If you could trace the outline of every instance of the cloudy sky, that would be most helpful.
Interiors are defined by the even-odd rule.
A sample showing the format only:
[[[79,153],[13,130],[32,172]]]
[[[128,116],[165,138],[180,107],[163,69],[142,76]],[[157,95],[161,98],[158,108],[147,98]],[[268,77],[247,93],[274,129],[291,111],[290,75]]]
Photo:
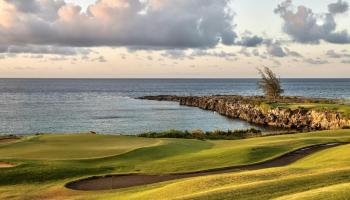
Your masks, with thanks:
[[[350,77],[350,25],[349,0],[265,0],[261,1],[251,0],[47,0],[0,0],[0,77],[55,77],[114,78],[137,78],[141,77],[174,78],[202,77],[217,78],[244,78],[257,76],[256,67],[270,66],[282,77]]]

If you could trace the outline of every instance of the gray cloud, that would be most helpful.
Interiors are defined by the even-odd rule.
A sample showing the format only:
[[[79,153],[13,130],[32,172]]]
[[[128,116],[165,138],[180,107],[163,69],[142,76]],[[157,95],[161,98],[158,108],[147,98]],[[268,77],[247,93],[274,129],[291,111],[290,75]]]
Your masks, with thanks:
[[[350,43],[350,36],[346,30],[344,30],[342,31],[330,34],[325,38],[325,40],[331,43],[340,44]]]
[[[281,62],[280,62],[277,60],[272,60],[272,61],[277,67],[280,66],[281,66]]]
[[[258,49],[254,49],[252,52],[253,55],[256,56],[260,56],[260,53]]]
[[[327,56],[331,58],[339,58],[350,57],[350,54],[346,53],[338,53],[334,50],[328,50],[326,53]]]
[[[36,59],[40,59],[44,58],[44,55],[40,54],[36,55],[31,55],[30,58]]]
[[[50,61],[65,61],[69,59],[67,58],[63,55],[61,56],[57,56],[49,58]]]
[[[28,45],[24,46],[0,46],[0,53],[13,54],[27,53],[30,54],[54,54],[70,56],[77,55],[86,55],[91,53],[92,52],[90,49],[84,48],[65,47],[57,46],[49,46],[31,45]]]
[[[162,56],[167,57],[173,59],[177,59],[181,60],[186,59],[193,59],[197,57],[214,57],[221,58],[230,59],[237,56],[235,53],[222,51],[214,51],[198,49],[196,49],[191,52],[187,52],[182,50],[168,50],[161,54]]]
[[[262,44],[264,40],[263,38],[255,35],[253,36],[243,36],[241,40],[236,43],[239,45],[249,47],[255,47]]]
[[[265,40],[264,43],[266,46],[267,51],[266,54],[271,56],[274,57],[299,57],[299,58],[303,57],[301,54],[286,47],[283,47],[284,45],[283,41],[277,40]],[[261,58],[266,59],[266,55],[260,55]]]
[[[86,12],[81,11],[81,7],[66,3],[61,0],[0,0],[8,4],[15,5],[16,9],[12,10],[0,10],[5,15],[10,19],[9,24],[0,24],[0,45],[8,45],[25,46],[29,44],[38,45],[70,46],[77,47],[106,46],[126,46],[132,48],[158,48],[162,49],[209,48],[214,47],[219,44],[231,45],[235,43],[236,34],[233,30],[233,14],[229,10],[230,0],[207,1],[199,0],[181,0],[177,1],[169,0],[160,1],[156,0],[141,1],[137,0],[122,1],[108,0],[99,0],[94,4],[89,6]]]
[[[107,61],[104,56],[99,56],[99,57],[95,59],[97,61],[102,63],[107,62]]]
[[[284,49],[287,55],[294,57],[303,57],[301,54],[295,51],[290,50],[289,48],[285,47]]]
[[[13,68],[16,70],[34,70],[36,69],[30,66],[20,67],[22,66],[18,66]]]
[[[245,47],[241,48],[241,49],[238,53],[241,55],[248,57],[251,57],[251,53],[248,51],[246,47]]]
[[[287,56],[286,52],[284,52],[284,50],[277,44],[270,44],[272,45],[268,45],[267,48],[268,53],[273,56],[278,57],[283,57]]]
[[[235,57],[236,55],[235,53],[222,51],[212,51],[200,50],[196,50],[194,51],[189,55],[194,57],[201,56],[207,56],[223,58],[231,57]]]
[[[347,3],[339,0],[336,4],[330,4],[330,13],[320,14],[314,14],[312,10],[304,6],[298,6],[295,11],[293,8],[292,0],[285,0],[275,9],[275,13],[280,15],[280,17],[284,20],[283,31],[289,35],[296,41],[302,43],[319,43],[321,39],[331,43],[343,44],[346,43],[350,43],[350,36],[346,30],[338,31],[337,33],[336,29],[337,25],[334,16],[334,14],[346,12],[349,9],[345,9],[342,7],[346,7]],[[343,10],[339,9],[342,8]]]
[[[181,50],[168,50],[160,55],[163,55],[161,56],[167,57],[173,59],[183,59],[187,57],[188,57],[185,51]]]
[[[306,58],[308,59],[304,59],[304,62],[311,64],[318,65],[325,64],[329,63],[329,61],[319,58],[314,59],[310,58]]]
[[[349,7],[349,6],[348,2],[340,0],[338,0],[336,3],[332,3],[328,5],[328,9],[330,13],[335,14],[344,13],[348,11]]]
[[[39,10],[40,8],[38,3],[34,0],[4,0],[7,2],[15,5],[19,11],[27,13],[33,13]]]
[[[150,61],[154,60],[153,59],[153,57],[151,56],[147,56],[147,59]]]
[[[342,60],[341,63],[346,64],[350,64],[350,60]]]

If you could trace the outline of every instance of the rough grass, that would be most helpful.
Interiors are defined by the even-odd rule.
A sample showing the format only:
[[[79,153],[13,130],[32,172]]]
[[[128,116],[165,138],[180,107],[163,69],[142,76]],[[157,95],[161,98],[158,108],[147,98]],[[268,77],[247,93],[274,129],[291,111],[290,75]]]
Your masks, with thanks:
[[[289,108],[293,110],[295,109],[302,108],[311,110],[322,111],[320,112],[327,111],[332,111],[341,113],[344,117],[350,118],[350,105],[341,104],[319,103],[274,103],[269,105],[273,108],[280,107],[285,108]],[[266,106],[265,103],[263,106],[267,107]]]
[[[97,157],[92,153],[91,159],[87,159],[94,150],[87,147],[95,143],[95,147],[108,148],[104,143],[109,143],[110,148],[116,148],[112,141],[117,144],[139,139],[135,137],[80,135],[85,139],[73,139],[75,135],[64,135],[59,137],[35,136],[36,144],[31,144],[31,148],[37,148],[41,150],[33,151],[33,159],[45,153],[48,144],[66,143],[73,142],[71,150],[66,152],[57,151],[55,156],[69,160],[55,160],[49,157],[49,159],[33,160],[24,159],[22,151],[30,149],[27,145],[32,138],[26,138],[18,142],[0,147],[0,161],[8,161],[20,163],[17,167],[0,169],[0,199],[161,199],[271,199],[275,198],[294,199],[340,199],[349,196],[348,188],[350,183],[350,145],[341,146],[319,152],[315,154],[286,167],[223,174],[184,179],[151,185],[119,190],[92,192],[81,192],[69,190],[63,187],[66,182],[91,175],[114,173],[131,173],[138,172],[154,174],[162,173],[192,171],[220,167],[253,163],[269,159],[300,147],[316,144],[337,141],[350,141],[350,130],[341,130],[291,135],[286,135],[227,141],[209,141],[174,139],[149,139],[151,144],[140,142],[140,146],[131,145],[129,150],[118,151],[118,147],[114,153],[107,151]],[[18,155],[12,155],[12,160],[7,157],[8,149],[14,149],[18,150]],[[79,151],[84,159],[72,160],[78,154],[72,151]],[[60,145],[50,148],[49,155],[54,149],[65,148]],[[86,152],[78,150],[85,147]],[[46,147],[42,149],[42,140]],[[75,150],[73,146],[80,146]],[[109,137],[104,141],[103,137]],[[90,140],[96,142],[85,142]],[[99,141],[95,139],[101,137]]]

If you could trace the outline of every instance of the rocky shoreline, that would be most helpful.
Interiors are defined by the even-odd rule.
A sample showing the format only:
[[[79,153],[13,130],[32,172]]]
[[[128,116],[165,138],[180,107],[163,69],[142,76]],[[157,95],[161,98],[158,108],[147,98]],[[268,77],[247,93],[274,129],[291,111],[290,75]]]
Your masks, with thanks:
[[[259,96],[236,96],[232,95],[224,96],[220,95],[214,96],[182,96],[163,95],[159,96],[145,96],[138,99],[165,101],[172,101],[179,102],[180,105],[196,107],[206,110],[214,111],[222,115],[232,118],[236,118],[244,120],[248,122],[260,125],[266,125],[278,128],[294,129],[301,130],[331,130],[345,128],[350,126],[350,119],[343,116],[341,113],[329,110],[330,111],[319,111],[310,109],[302,108],[293,109],[278,107],[275,108],[267,106],[265,97]],[[284,97],[277,102],[282,103],[335,103],[331,100],[321,99],[313,99],[301,97]]]

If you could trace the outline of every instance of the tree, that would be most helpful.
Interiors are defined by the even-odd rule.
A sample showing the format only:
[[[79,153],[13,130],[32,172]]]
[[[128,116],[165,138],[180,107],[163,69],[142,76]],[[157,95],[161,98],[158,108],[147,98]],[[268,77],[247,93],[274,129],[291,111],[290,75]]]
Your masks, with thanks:
[[[261,74],[261,78],[258,82],[258,88],[263,90],[264,93],[266,97],[271,99],[276,100],[276,98],[279,98],[284,91],[282,88],[280,79],[279,79],[271,69],[267,67],[264,67],[264,69],[258,69],[260,76]]]

